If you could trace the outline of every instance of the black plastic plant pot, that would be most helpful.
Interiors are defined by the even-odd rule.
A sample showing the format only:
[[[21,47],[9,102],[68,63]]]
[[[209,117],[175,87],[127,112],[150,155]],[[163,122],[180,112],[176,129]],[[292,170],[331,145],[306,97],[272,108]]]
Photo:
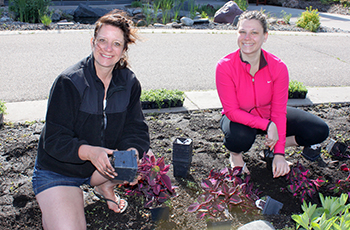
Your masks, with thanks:
[[[283,203],[280,202],[271,198],[272,197],[267,196],[267,197],[266,201],[261,199],[256,201],[256,206],[261,209],[262,209],[262,214],[269,215],[278,215],[280,210],[283,206]]]
[[[174,142],[173,143],[173,161],[176,162],[183,162],[189,164],[192,162],[193,140],[189,138],[176,138]]]
[[[208,221],[207,224],[207,229],[210,230],[230,230],[232,225],[232,221],[230,220],[226,221],[224,221],[216,222]]]
[[[305,99],[307,94],[307,92],[303,91],[298,91],[294,92],[289,92],[288,97],[290,99]]]
[[[337,157],[343,157],[345,153],[348,148],[348,146],[343,142],[336,141],[332,139],[331,139],[330,143],[327,145],[326,149],[332,156]]]
[[[163,221],[167,221],[169,218],[169,211],[170,213],[169,207],[157,207],[155,208],[150,208],[151,216],[151,217],[154,222]]]
[[[174,177],[188,178],[186,177],[189,175],[190,165],[189,163],[179,161],[173,161],[173,167]]]

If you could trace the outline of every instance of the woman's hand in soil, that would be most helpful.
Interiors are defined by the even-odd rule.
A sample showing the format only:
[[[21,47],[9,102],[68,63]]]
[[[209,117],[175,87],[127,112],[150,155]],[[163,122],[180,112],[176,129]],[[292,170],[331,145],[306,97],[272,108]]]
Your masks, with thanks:
[[[275,123],[273,122],[271,122],[267,130],[267,134],[265,144],[267,146],[269,146],[271,151],[275,148],[274,147],[279,139],[277,127]]]
[[[101,174],[102,175],[111,178],[113,178],[118,175],[115,171],[114,167],[112,166],[108,157],[108,155],[113,155],[113,150],[108,149],[106,148],[87,145],[81,145],[78,152],[80,159],[85,160],[89,160],[96,168]]]
[[[280,155],[275,155],[274,157],[272,166],[273,176],[275,178],[282,176],[283,176],[289,173],[290,169],[288,162],[285,160],[284,156]]]

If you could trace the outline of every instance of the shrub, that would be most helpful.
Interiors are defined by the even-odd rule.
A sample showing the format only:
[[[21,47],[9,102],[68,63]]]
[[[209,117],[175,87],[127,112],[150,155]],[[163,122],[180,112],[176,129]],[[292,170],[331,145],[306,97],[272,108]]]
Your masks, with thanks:
[[[238,6],[242,11],[246,11],[247,7],[248,7],[247,2],[246,0],[235,0],[235,1]]]
[[[131,7],[135,7],[134,8],[138,7],[142,7],[142,2],[140,1],[134,1],[132,2],[131,3]]]
[[[40,17],[41,22],[45,25],[43,26],[49,27],[52,22],[51,15],[52,17],[52,14],[48,15],[45,14],[41,16]]]
[[[0,114],[6,114],[6,109],[7,109],[5,104],[6,103],[0,100]]]
[[[309,10],[308,6],[306,9],[298,19],[296,23],[296,25],[312,32],[316,32],[320,25],[320,17],[318,11],[318,9],[314,10],[312,10],[312,6],[311,5]]]
[[[9,10],[15,14],[16,18],[17,19],[22,22],[28,22],[35,23],[39,22],[40,18],[40,14],[44,14],[43,15],[48,13],[48,7],[51,3],[51,0],[10,0],[9,3]]]

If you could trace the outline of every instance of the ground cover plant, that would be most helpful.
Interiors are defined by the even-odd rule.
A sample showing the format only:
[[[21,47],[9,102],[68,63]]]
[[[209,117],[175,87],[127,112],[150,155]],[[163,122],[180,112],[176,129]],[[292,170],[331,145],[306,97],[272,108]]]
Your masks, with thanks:
[[[95,197],[90,187],[83,186],[85,201],[85,211],[88,229],[206,229],[206,219],[197,219],[197,213],[188,212],[189,206],[194,203],[203,190],[201,186],[202,180],[208,177],[213,169],[217,171],[229,166],[228,153],[222,143],[223,136],[219,126],[221,115],[220,110],[207,110],[188,113],[148,114],[146,118],[150,128],[151,143],[153,151],[157,158],[163,157],[166,165],[170,164],[168,175],[175,189],[177,196],[169,199],[170,215],[168,221],[154,223],[151,218],[150,210],[146,208],[140,196],[126,196],[126,189],[122,186],[115,190],[124,198],[128,200],[129,205],[124,214],[116,214],[109,210],[106,204]],[[33,122],[19,124],[6,124],[0,130],[0,220],[4,229],[41,229],[41,214],[31,188],[31,178],[39,137],[44,122]],[[330,139],[341,140],[350,145],[349,125],[350,121],[350,104],[341,105],[329,104],[302,108],[324,119],[330,127],[330,137],[322,145],[323,156],[328,165],[323,168],[316,163],[305,160],[300,153],[301,147],[287,149],[287,159],[296,167],[298,162],[310,172],[310,179],[315,180],[320,176],[327,181],[312,197],[306,197],[305,202],[322,206],[318,193],[322,193],[326,197],[330,196],[337,197],[341,195],[330,189],[340,180],[344,180],[348,177],[349,172],[341,170],[341,165],[345,164],[349,165],[348,159],[333,159],[324,151]],[[292,229],[296,227],[296,223],[291,216],[303,214],[301,199],[288,191],[280,191],[288,186],[288,182],[285,177],[273,179],[270,171],[266,169],[266,163],[260,159],[259,154],[264,148],[263,140],[260,136],[249,152],[244,156],[251,173],[251,177],[249,181],[253,183],[253,191],[258,190],[260,197],[268,196],[284,204],[279,215],[264,216],[256,212],[244,213],[239,206],[232,213],[231,221],[233,229],[253,220],[262,219],[272,223],[278,229]],[[187,137],[193,139],[193,155],[190,174],[187,178],[174,178],[172,164],[172,147],[174,139],[179,137]]]

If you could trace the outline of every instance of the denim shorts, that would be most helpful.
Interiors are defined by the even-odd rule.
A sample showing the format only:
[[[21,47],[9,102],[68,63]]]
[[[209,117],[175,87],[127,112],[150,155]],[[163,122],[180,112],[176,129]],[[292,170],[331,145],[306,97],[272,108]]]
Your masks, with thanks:
[[[69,186],[80,187],[81,185],[86,184],[90,185],[91,177],[86,178],[82,178],[70,177],[47,170],[40,169],[35,166],[34,169],[32,180],[33,192],[34,190],[35,195],[37,195],[41,192],[52,187],[59,186]]]

